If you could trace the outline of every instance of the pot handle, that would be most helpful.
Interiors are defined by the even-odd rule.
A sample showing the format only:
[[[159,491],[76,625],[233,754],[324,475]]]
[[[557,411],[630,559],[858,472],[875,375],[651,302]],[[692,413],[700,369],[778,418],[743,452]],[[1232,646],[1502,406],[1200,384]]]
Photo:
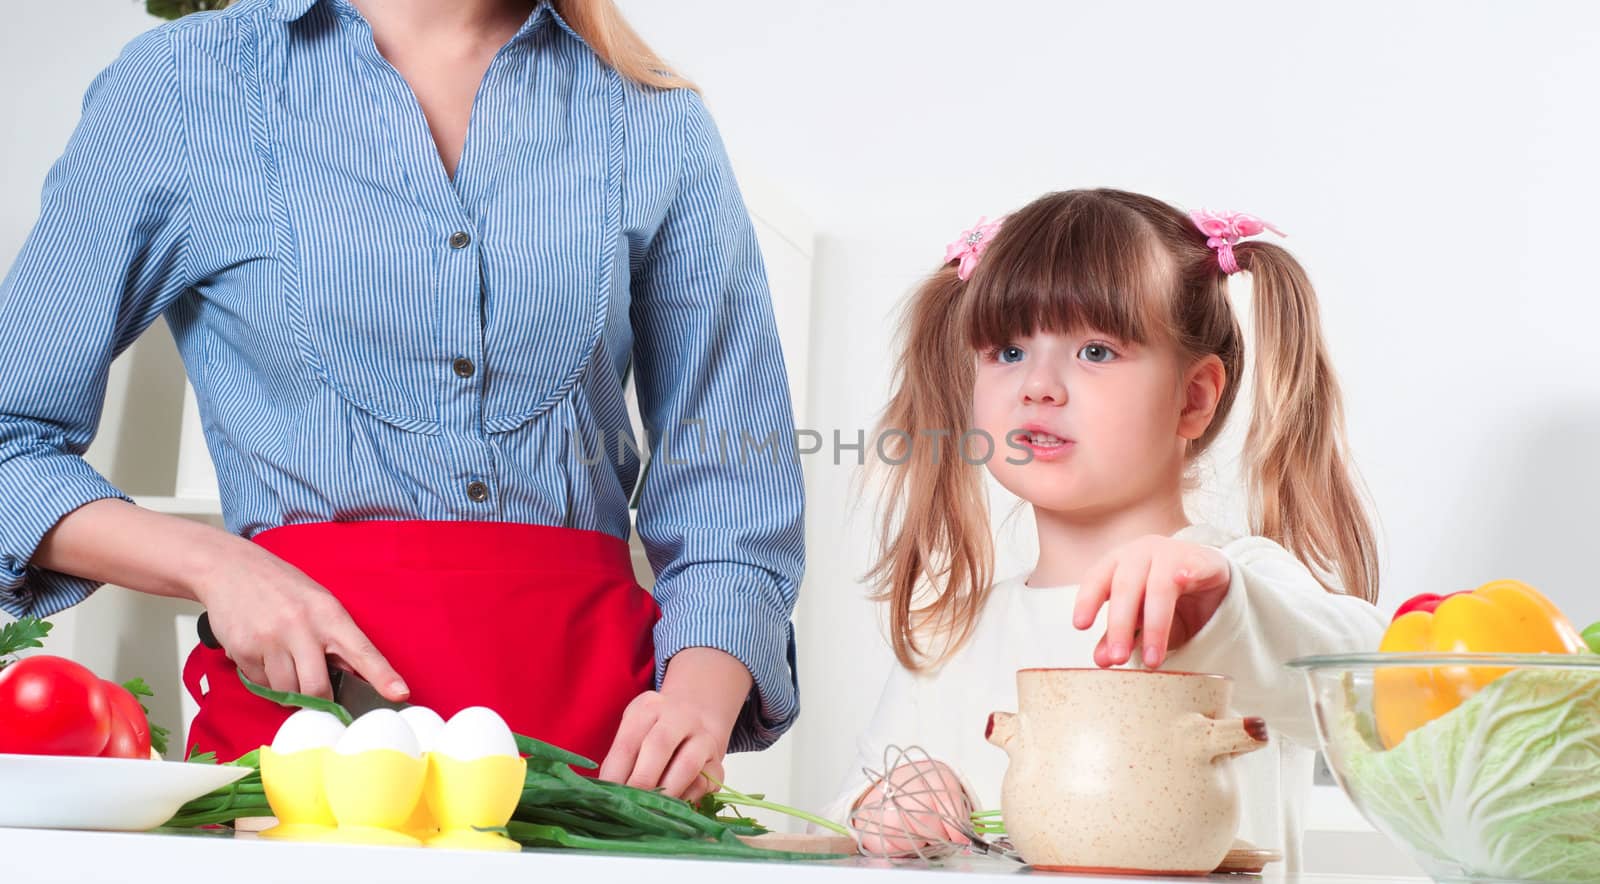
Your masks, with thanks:
[[[1013,713],[1005,712],[992,712],[987,721],[985,736],[988,741],[1010,753],[1012,744],[1017,732],[1016,717]]]
[[[1263,748],[1268,745],[1269,732],[1264,719],[1257,717],[1226,719],[1214,719],[1201,715],[1195,715],[1199,733],[1199,743],[1204,757],[1212,760],[1246,754]]]

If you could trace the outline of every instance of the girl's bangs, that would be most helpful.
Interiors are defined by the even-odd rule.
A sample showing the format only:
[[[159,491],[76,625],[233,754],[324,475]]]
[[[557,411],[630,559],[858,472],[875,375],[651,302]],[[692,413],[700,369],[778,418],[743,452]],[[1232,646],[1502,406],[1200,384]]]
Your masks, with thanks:
[[[1074,334],[1092,330],[1126,342],[1145,344],[1170,333],[1170,307],[1175,278],[1172,259],[1161,249],[1149,225],[1134,213],[1093,200],[1065,199],[1058,201],[1041,200],[1007,219],[973,274],[962,321],[970,345],[979,351],[1000,347],[1036,333]]]

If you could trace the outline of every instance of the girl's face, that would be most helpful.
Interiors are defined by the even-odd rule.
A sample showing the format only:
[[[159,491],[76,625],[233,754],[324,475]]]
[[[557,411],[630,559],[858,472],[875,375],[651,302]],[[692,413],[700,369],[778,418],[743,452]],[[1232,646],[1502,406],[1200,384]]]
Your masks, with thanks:
[[[995,454],[987,460],[990,471],[1008,490],[1040,508],[1081,517],[1111,514],[1149,500],[1180,492],[1187,439],[1197,438],[1209,422],[1215,399],[1207,405],[1202,389],[1196,402],[1195,374],[1216,376],[1219,391],[1221,364],[1212,356],[1185,371],[1173,347],[1132,344],[1092,330],[1067,334],[1039,332],[975,356],[974,425],[996,441]]]

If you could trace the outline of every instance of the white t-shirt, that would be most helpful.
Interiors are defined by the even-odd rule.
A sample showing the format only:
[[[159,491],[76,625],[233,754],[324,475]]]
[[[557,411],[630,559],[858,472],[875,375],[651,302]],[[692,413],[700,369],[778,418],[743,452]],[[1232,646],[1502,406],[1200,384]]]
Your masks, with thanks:
[[[1234,679],[1233,714],[1264,717],[1273,746],[1235,759],[1241,794],[1240,837],[1262,847],[1298,847],[1304,808],[1312,782],[1315,730],[1303,677],[1282,664],[1303,655],[1377,650],[1386,619],[1363,599],[1326,592],[1306,567],[1276,542],[1260,537],[1238,537],[1203,524],[1178,531],[1175,538],[1218,548],[1231,563],[1231,583],[1225,599],[1208,623],[1187,644],[1170,655],[1163,669],[1227,674]],[[936,671],[914,674],[897,666],[888,678],[871,723],[859,739],[856,758],[826,816],[844,823],[869,782],[862,768],[881,770],[887,746],[918,746],[962,776],[977,809],[998,809],[1008,755],[985,740],[985,725],[991,711],[1017,711],[1016,670],[1033,667],[1089,667],[1105,625],[1105,608],[1091,630],[1079,631],[1071,624],[1077,587],[1028,587],[1025,574],[995,583],[970,641]],[[1143,668],[1136,652],[1130,668]]]

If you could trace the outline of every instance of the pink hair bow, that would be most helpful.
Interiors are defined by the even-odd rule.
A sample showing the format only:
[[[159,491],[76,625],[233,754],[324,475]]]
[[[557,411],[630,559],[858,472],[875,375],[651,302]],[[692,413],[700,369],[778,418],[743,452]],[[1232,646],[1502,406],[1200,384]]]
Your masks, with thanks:
[[[1198,229],[1208,237],[1207,245],[1217,252],[1219,265],[1225,273],[1232,274],[1239,271],[1232,247],[1244,238],[1257,235],[1268,230],[1280,236],[1287,236],[1270,223],[1250,214],[1235,212],[1214,212],[1203,209],[1190,212],[1190,218]]]
[[[1004,218],[989,222],[985,216],[946,247],[945,262],[959,261],[958,278],[964,282],[968,279],[991,241],[1002,225]]]

